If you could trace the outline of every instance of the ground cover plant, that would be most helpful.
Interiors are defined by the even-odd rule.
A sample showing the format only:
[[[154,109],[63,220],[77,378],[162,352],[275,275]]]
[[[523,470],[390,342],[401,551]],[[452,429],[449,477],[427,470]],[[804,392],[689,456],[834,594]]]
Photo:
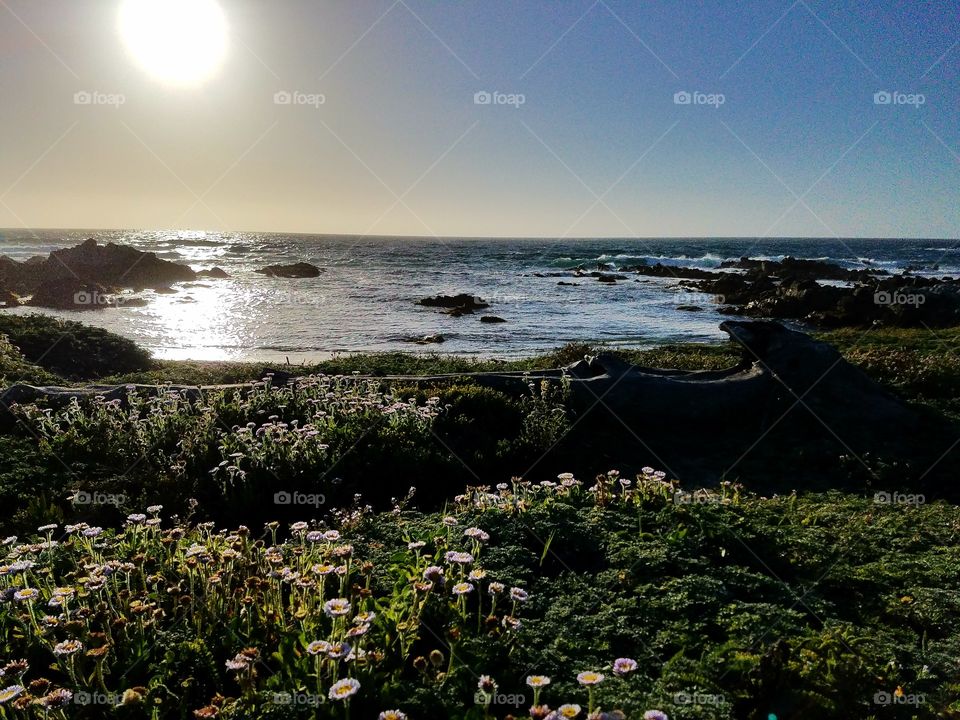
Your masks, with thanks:
[[[840,495],[758,498],[733,485],[689,494],[650,469],[634,480],[611,472],[584,484],[569,474],[539,485],[522,481],[468,490],[444,513],[420,514],[400,504],[391,512],[373,514],[361,503],[332,515],[326,524],[300,522],[228,529],[168,516],[160,506],[133,513],[117,528],[45,525],[24,538],[7,538],[0,580],[0,629],[6,654],[0,708],[9,717],[218,717],[228,718],[385,717],[586,717],[594,713],[625,717],[715,718],[919,718],[952,717],[957,713],[960,601],[960,513],[948,504],[913,505]]]

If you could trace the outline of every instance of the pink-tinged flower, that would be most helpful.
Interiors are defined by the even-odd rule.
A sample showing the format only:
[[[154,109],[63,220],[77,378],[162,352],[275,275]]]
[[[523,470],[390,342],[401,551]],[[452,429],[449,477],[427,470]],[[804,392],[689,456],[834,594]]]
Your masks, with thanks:
[[[460,564],[464,565],[474,563],[474,557],[468,552],[448,551],[445,555],[446,562],[454,564]]]
[[[17,590],[14,594],[14,599],[19,602],[31,602],[39,596],[39,590],[32,588],[23,588],[25,589]]]
[[[340,532],[333,530],[329,530],[324,533],[324,539],[330,542],[335,542],[339,540],[341,536]]]
[[[449,527],[457,526],[458,522],[456,518],[452,516],[447,516],[442,519],[443,524]]]
[[[438,583],[442,583],[444,579],[444,568],[437,566],[429,566],[424,570],[423,575],[424,579],[430,582]]]
[[[63,688],[59,688],[52,691],[46,695],[40,698],[38,702],[46,709],[57,709],[65,707],[70,704],[73,698],[73,693],[69,690]]]
[[[418,550],[424,547],[426,543],[422,541],[413,541],[408,543],[407,548],[414,551]]]
[[[54,654],[59,656],[64,655],[71,655],[81,650],[83,646],[78,640],[67,640],[56,644],[53,650]]]
[[[324,605],[324,612],[331,617],[341,617],[347,615],[351,609],[351,605],[347,599],[333,599],[328,601]]]
[[[558,717],[566,718],[571,720],[579,715],[581,711],[581,706],[577,704],[564,704],[559,707],[557,711]]]
[[[308,645],[306,650],[308,654],[315,656],[321,654],[325,654],[329,651],[330,643],[323,641],[313,641]]]
[[[353,619],[354,623],[359,625],[372,623],[376,616],[375,612],[369,611],[365,611],[357,614]]]
[[[489,594],[494,595],[498,595],[503,593],[505,589],[505,584],[498,582],[491,582],[488,587]]]
[[[529,599],[529,594],[524,590],[517,587],[512,587],[510,590],[510,596],[513,601],[518,602],[525,602]]]
[[[666,713],[658,710],[650,710],[645,712],[643,716],[644,720],[670,720]]]
[[[407,720],[407,715],[399,710],[387,710],[380,713],[377,720]]]
[[[481,675],[478,681],[478,689],[482,692],[490,695],[495,693],[498,687],[498,685],[492,677],[488,675]]]
[[[526,677],[526,684],[532,688],[542,688],[550,684],[551,680],[549,677],[540,675],[534,675]]]
[[[332,643],[327,652],[328,657],[332,659],[342,659],[349,656],[352,650],[352,646],[348,643],[344,642]]]
[[[360,683],[356,680],[351,678],[347,678],[336,682],[330,689],[328,694],[331,700],[346,701],[358,691],[360,687]]]
[[[613,664],[613,671],[615,675],[621,676],[625,676],[633,672],[637,669],[638,665],[635,660],[628,658],[617,658]]]
[[[580,684],[586,686],[592,686],[600,684],[606,678],[603,674],[591,671],[585,671],[587,672],[582,672],[577,675],[577,679]]]
[[[290,527],[291,531],[295,533],[299,533],[305,531],[308,527],[308,523],[301,521],[293,523]]]
[[[474,586],[470,583],[462,582],[453,586],[452,591],[454,595],[461,596],[466,595],[470,593],[474,590]]]
[[[489,534],[481,529],[475,527],[471,527],[464,530],[464,535],[467,537],[480,542],[487,542],[490,538]]]
[[[83,536],[90,538],[97,537],[103,533],[103,529],[100,527],[88,527],[82,531]]]

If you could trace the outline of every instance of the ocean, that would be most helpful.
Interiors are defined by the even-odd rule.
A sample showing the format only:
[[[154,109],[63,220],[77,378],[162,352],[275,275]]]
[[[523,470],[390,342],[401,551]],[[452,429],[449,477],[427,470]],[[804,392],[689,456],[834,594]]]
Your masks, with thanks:
[[[794,257],[829,260],[850,268],[876,267],[894,271],[912,267],[920,274],[960,276],[960,241],[911,239],[518,239],[371,237],[163,231],[48,231],[0,230],[0,253],[19,260],[77,244],[87,238],[124,243],[198,270],[218,266],[232,276],[226,280],[203,279],[177,285],[173,294],[145,293],[149,303],[90,312],[41,312],[97,325],[132,339],[160,358],[208,360],[313,361],[339,353],[370,351],[440,352],[485,357],[519,358],[578,341],[625,347],[646,347],[677,341],[720,341],[726,337],[717,327],[725,318],[708,297],[677,289],[676,280],[635,276],[615,284],[550,275],[578,265],[609,270],[642,263],[715,268],[725,259]],[[473,316],[452,317],[414,303],[427,295],[464,293],[482,296],[492,307]],[[319,277],[310,279],[268,278],[254,272],[265,265],[306,261],[324,269]],[[408,343],[406,338],[443,334],[445,343],[424,346]],[[481,324],[480,314],[497,315],[507,323]],[[677,309],[685,304],[704,308],[698,313]],[[30,313],[39,309],[22,308],[3,312]]]

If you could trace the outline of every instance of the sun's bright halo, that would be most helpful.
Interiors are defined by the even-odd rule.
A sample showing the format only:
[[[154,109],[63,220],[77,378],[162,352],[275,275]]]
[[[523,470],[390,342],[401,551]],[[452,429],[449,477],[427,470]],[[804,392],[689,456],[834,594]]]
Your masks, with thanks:
[[[220,66],[226,53],[227,27],[223,11],[216,0],[123,0],[119,12],[119,28],[121,36],[130,53],[142,68],[161,81],[172,85],[189,86],[199,85],[210,78]]]

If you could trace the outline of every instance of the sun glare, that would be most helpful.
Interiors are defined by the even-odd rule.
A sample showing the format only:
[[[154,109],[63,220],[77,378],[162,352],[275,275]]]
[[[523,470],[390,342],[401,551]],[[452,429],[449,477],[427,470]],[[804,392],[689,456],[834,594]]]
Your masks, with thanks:
[[[140,66],[158,79],[171,85],[190,86],[197,85],[209,79],[219,68],[226,52],[226,21],[222,10],[216,0],[122,0],[119,16],[120,35],[130,52]]]

